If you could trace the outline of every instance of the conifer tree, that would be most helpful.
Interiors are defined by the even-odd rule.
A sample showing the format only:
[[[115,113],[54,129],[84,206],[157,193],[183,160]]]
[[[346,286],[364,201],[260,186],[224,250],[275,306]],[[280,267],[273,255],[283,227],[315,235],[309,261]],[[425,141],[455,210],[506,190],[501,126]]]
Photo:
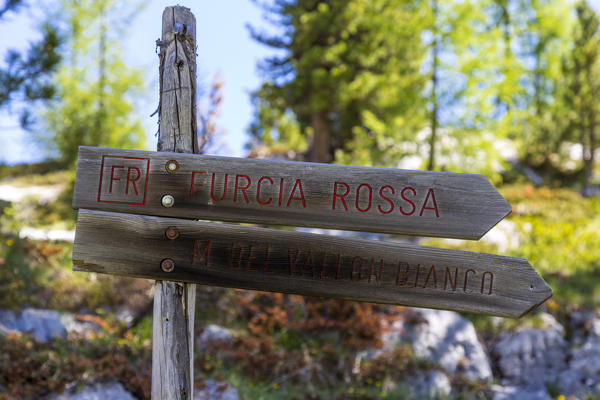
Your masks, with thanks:
[[[250,129],[254,139],[252,145],[255,149],[265,145],[272,152],[316,162],[342,161],[366,164],[389,165],[405,152],[397,143],[408,138],[413,139],[425,123],[425,104],[422,94],[426,79],[419,71],[426,51],[420,37],[427,15],[425,7],[421,3],[404,0],[384,1],[380,0],[334,0],[329,1],[309,0],[276,0],[273,6],[267,10],[280,32],[273,36],[251,29],[252,36],[258,41],[279,51],[279,55],[266,60],[262,66],[266,80],[254,95],[256,118]]]
[[[5,65],[0,70],[0,107],[12,107],[16,102],[25,106],[18,107],[20,114],[21,124],[25,129],[30,125],[32,116],[28,108],[34,104],[52,99],[56,93],[56,89],[52,81],[52,76],[61,61],[60,48],[62,40],[55,24],[47,20],[41,27],[42,38],[29,44],[29,48],[23,52],[11,49],[4,55]],[[6,0],[0,8],[0,22],[11,12],[17,12],[24,7],[22,0]]]
[[[565,104],[568,108],[567,120],[565,132],[565,139],[580,143],[582,151],[583,167],[583,180],[584,194],[588,193],[591,182],[595,161],[595,152],[598,147],[598,130],[600,122],[598,115],[600,111],[600,62],[600,18],[586,1],[581,1],[576,5],[577,20],[574,29],[574,41],[571,53],[564,61],[563,71],[566,78],[564,96]]]

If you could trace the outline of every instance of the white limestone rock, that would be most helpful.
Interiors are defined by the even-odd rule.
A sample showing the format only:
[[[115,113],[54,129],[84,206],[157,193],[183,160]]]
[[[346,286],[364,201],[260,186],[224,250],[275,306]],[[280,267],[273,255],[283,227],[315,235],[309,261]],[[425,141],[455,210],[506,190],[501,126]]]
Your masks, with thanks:
[[[493,376],[488,357],[482,345],[479,341],[472,323],[455,312],[429,309],[409,308],[406,312],[414,314],[416,322],[408,322],[398,321],[392,325],[392,329],[381,336],[384,346],[383,351],[392,350],[398,343],[405,342],[411,344],[416,356],[432,361],[440,365],[452,376],[462,374],[469,380],[491,381]]]
[[[542,387],[548,384],[555,384],[560,373],[566,369],[567,344],[564,339],[562,329],[548,328],[550,329],[525,329],[515,332],[502,332],[493,350],[501,374],[502,382],[510,386]]]
[[[204,387],[195,390],[193,398],[195,400],[239,400],[240,398],[238,392],[236,388],[226,383],[217,382],[213,380],[208,380],[204,381]]]
[[[218,325],[212,324],[206,326],[197,341],[198,345],[202,350],[211,344],[222,343],[230,343],[232,340],[232,334],[228,329]]]
[[[109,382],[107,383],[100,383],[90,384],[80,391],[76,391],[72,389],[66,391],[60,394],[53,395],[48,398],[51,400],[108,400],[106,399],[115,400],[137,400],[131,393],[125,390],[121,383],[117,382]]]
[[[63,338],[67,338],[67,330],[61,321],[59,313],[54,310],[37,309],[31,308],[27,308],[19,312],[5,310],[0,310],[0,333],[4,334],[13,333],[31,333],[35,339],[41,342],[47,342],[56,337]]]

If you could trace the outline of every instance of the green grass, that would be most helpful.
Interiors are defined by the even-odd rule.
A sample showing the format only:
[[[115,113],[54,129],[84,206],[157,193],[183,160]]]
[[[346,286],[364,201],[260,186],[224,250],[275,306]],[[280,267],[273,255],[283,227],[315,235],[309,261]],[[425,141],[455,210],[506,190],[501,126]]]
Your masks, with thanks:
[[[14,173],[5,177],[1,178],[2,184],[10,185],[22,188],[22,187],[35,186],[47,186],[64,185],[68,183],[73,179],[74,171],[58,170],[48,170],[48,171],[32,174],[20,174]]]
[[[20,178],[26,180],[45,182],[44,184],[49,184],[46,176],[55,172],[64,174],[69,173],[64,170],[61,163],[57,161],[47,161],[34,164],[19,164],[11,166],[0,164],[0,181],[9,181],[16,178]]]

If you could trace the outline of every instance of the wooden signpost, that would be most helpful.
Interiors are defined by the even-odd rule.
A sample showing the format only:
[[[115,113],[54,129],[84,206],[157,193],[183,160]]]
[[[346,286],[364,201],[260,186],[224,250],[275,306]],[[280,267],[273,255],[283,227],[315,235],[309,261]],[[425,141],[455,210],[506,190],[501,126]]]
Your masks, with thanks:
[[[73,207],[162,216],[330,228],[471,239],[478,239],[510,212],[512,208],[483,175],[344,166],[337,165],[233,158],[185,154],[82,147],[79,152],[76,183],[73,201]]]
[[[160,79],[159,126],[157,150],[193,153],[197,152],[196,105],[196,23],[194,15],[186,7],[166,7],[162,16],[162,37],[156,43],[160,51]],[[196,285],[157,279],[154,290],[152,364],[152,378],[151,397],[155,400],[191,400],[193,395],[193,386],[194,324],[196,297]],[[135,179],[131,174],[128,179]]]
[[[209,222],[196,219],[317,227],[443,237],[478,239],[509,213],[511,208],[484,176],[478,175],[230,158],[184,154],[197,152],[195,108],[195,18],[186,7],[167,7],[163,14],[162,39],[156,43],[160,48],[160,81],[161,89],[158,152],[80,147],[73,203],[79,211],[73,254],[74,270],[156,279],[153,321],[153,356],[152,399],[192,399],[195,283],[472,312],[512,317],[527,313],[551,296],[553,292],[525,259],[416,246],[394,242],[371,241]]]

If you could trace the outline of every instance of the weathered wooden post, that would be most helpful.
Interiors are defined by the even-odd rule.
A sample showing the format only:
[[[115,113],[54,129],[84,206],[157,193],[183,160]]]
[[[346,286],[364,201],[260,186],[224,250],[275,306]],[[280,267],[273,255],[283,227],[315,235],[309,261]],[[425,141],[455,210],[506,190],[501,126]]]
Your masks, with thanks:
[[[196,82],[196,19],[188,8],[177,6],[165,8],[162,18],[162,38],[158,44],[160,48],[160,87],[158,151],[167,151],[183,153],[196,153],[198,149],[196,133],[196,100],[195,96]],[[153,328],[152,381],[152,400],[180,399],[191,399],[193,395],[193,357],[195,300],[196,284],[156,281],[154,296]],[[166,260],[161,265],[162,271],[167,272],[176,268],[172,260]],[[172,206],[173,197],[163,196],[163,206]]]

